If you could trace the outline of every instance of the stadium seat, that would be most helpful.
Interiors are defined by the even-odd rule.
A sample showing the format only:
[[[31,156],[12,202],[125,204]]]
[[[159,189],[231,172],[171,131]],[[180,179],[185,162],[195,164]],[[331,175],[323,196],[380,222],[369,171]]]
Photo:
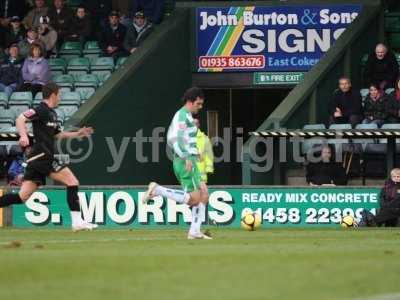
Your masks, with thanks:
[[[8,123],[3,123],[0,119],[0,132],[6,132],[10,131],[10,130],[12,126],[12,124]]]
[[[11,110],[5,110],[1,109],[0,112],[0,122],[1,126],[10,127],[14,125],[15,121],[15,113]]]
[[[306,130],[315,130],[326,129],[326,128],[325,124],[307,124],[303,126],[303,129]]]
[[[393,88],[389,88],[385,90],[385,93],[388,95],[392,93],[392,91],[393,93],[395,89]]]
[[[6,93],[2,92],[0,92],[0,109],[6,109],[8,105],[8,97]]]
[[[92,74],[82,74],[84,75],[79,75],[75,76],[75,88],[82,87],[91,87],[95,90],[98,86],[98,79],[96,75]]]
[[[16,116],[23,112],[27,110],[31,107],[33,98],[31,92],[14,92],[10,97],[8,104],[9,108],[10,109],[14,112]]]
[[[92,87],[78,87],[74,90],[79,93],[81,98],[81,104],[85,102],[95,93],[95,89]]]
[[[77,92],[62,92],[61,95],[61,100],[59,106],[59,107],[63,112],[66,118],[71,116],[79,107],[81,102],[81,98],[79,93]]]
[[[107,71],[107,70],[102,71],[98,70],[100,71],[92,71],[92,74],[97,76],[96,77],[98,78],[99,86],[103,85],[106,80],[111,76],[111,71]]]
[[[117,69],[121,67],[127,59],[129,57],[121,57],[119,58],[118,59],[116,65],[115,69],[116,68]]]
[[[385,19],[385,31],[388,32],[400,32],[400,14],[398,13],[387,13],[385,16],[384,21]]]
[[[57,75],[53,77],[53,81],[59,85],[60,87],[68,89],[68,91],[71,91],[73,89],[74,85],[74,79],[72,75],[68,75]]]
[[[70,75],[77,75],[86,74],[89,72],[90,68],[90,62],[88,58],[82,57],[84,58],[79,57],[77,58],[73,58],[69,60],[67,68],[67,73]]]
[[[99,57],[102,53],[102,51],[99,46],[97,41],[87,41],[85,44],[83,52],[83,56],[90,59],[95,59]]]
[[[65,119],[65,115],[63,109],[62,109],[58,107],[58,108],[55,109],[55,110],[57,114],[57,120],[59,125],[62,126],[64,123]]]
[[[80,42],[64,42],[59,52],[60,57],[65,59],[68,60],[76,57],[80,57],[82,53],[81,44]]]
[[[369,93],[369,89],[365,89],[367,88],[363,89],[360,89],[360,94],[362,98],[362,102],[364,105],[365,100]]]
[[[65,59],[61,58],[50,58],[48,61],[53,75],[61,74],[65,73],[67,63]]]
[[[33,106],[35,106],[39,105],[42,100],[43,100],[43,96],[42,92],[38,92],[35,97],[33,101]]]
[[[108,71],[112,72],[114,69],[114,61],[112,57],[97,57],[99,58],[94,59],[91,65],[91,71]]]
[[[352,129],[352,128],[351,124],[331,124],[329,127],[329,129],[336,130],[343,130]]]

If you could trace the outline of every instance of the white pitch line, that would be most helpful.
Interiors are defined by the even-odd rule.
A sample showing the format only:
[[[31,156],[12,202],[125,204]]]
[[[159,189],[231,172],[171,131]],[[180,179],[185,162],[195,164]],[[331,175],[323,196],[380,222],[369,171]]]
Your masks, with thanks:
[[[400,299],[400,293],[397,293],[393,294],[383,294],[372,296],[366,297],[362,297],[352,298],[352,300],[396,300]]]
[[[78,243],[105,242],[114,242],[137,241],[145,241],[168,240],[176,240],[176,237],[135,237],[131,238],[126,238],[104,239],[78,239],[56,240],[30,240],[26,241],[22,240],[18,240],[22,245],[25,244],[53,244]],[[14,241],[2,241],[1,240],[0,245],[8,245]]]

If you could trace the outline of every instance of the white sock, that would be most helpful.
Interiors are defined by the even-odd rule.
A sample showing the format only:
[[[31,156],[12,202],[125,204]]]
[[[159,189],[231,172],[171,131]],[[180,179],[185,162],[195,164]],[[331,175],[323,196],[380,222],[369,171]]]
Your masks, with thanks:
[[[79,211],[71,211],[71,222],[73,226],[78,224],[82,223],[81,212]]]
[[[200,234],[200,226],[202,221],[200,217],[200,210],[201,212],[200,205],[202,204],[198,204],[198,205],[192,207],[192,219],[190,228],[189,233],[192,235],[196,235]]]
[[[162,196],[173,200],[178,203],[183,203],[187,204],[190,198],[189,194],[181,190],[177,190],[168,188],[158,185],[157,186],[154,190],[154,194],[158,196]]]

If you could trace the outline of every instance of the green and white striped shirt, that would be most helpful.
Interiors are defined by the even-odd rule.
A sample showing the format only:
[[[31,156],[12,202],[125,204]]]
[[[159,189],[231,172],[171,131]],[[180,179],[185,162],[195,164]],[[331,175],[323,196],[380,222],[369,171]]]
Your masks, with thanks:
[[[198,152],[196,144],[197,127],[195,126],[193,118],[191,113],[183,106],[179,111],[176,112],[170,125],[168,131],[167,137],[167,141],[168,145],[172,148],[175,154],[182,158],[187,158],[197,156]]]

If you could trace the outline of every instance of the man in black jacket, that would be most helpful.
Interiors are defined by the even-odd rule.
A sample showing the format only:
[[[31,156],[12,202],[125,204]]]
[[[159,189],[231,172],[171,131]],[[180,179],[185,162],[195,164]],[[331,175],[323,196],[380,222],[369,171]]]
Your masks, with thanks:
[[[69,8],[65,6],[63,0],[54,0],[54,6],[48,9],[48,16],[50,19],[50,25],[57,33],[57,45],[60,47],[64,41],[65,37],[69,35],[71,30],[72,24],[73,13]]]
[[[9,56],[5,59],[4,63],[0,67],[0,90],[6,93],[9,97],[16,89],[22,82],[21,69],[22,60],[19,54],[19,49],[17,44],[12,44],[9,49]]]
[[[362,107],[362,101],[361,96],[359,92],[352,89],[351,80],[347,77],[341,77],[339,80],[339,88],[335,91],[331,100],[329,104],[329,123],[350,123],[353,127],[357,124],[361,122],[363,118]]]
[[[366,65],[365,72],[364,76],[366,85],[372,84],[378,84],[381,89],[384,90],[388,88],[394,88],[396,80],[399,74],[399,66],[395,56],[391,51],[388,51],[387,47],[383,44],[379,44],[376,46],[375,53],[370,54]]]
[[[336,162],[332,158],[332,148],[328,145],[323,145],[321,152],[321,161],[317,162],[309,162],[306,168],[306,180],[311,186],[330,185],[347,185],[347,177],[345,171],[343,167],[340,163]]]
[[[72,41],[77,41],[81,42],[82,46],[83,46],[86,41],[90,38],[91,32],[91,21],[89,16],[86,11],[86,8],[83,6],[79,6],[76,11],[76,14],[73,19],[73,23],[71,33],[67,38],[67,40]]]
[[[109,24],[104,28],[99,39],[99,44],[105,55],[113,57],[115,60],[119,57],[128,55],[123,46],[124,40],[126,33],[126,27],[120,23],[119,13],[115,11],[112,11],[109,16]]]
[[[128,28],[124,41],[125,50],[132,54],[136,49],[142,42],[150,33],[152,29],[152,24],[148,23],[146,18],[142,12],[137,12],[134,17],[132,24]]]
[[[25,29],[22,25],[21,20],[19,16],[13,16],[11,19],[10,23],[11,23],[7,30],[5,34],[5,47],[8,48],[11,44],[18,43],[25,39],[26,33]]]

